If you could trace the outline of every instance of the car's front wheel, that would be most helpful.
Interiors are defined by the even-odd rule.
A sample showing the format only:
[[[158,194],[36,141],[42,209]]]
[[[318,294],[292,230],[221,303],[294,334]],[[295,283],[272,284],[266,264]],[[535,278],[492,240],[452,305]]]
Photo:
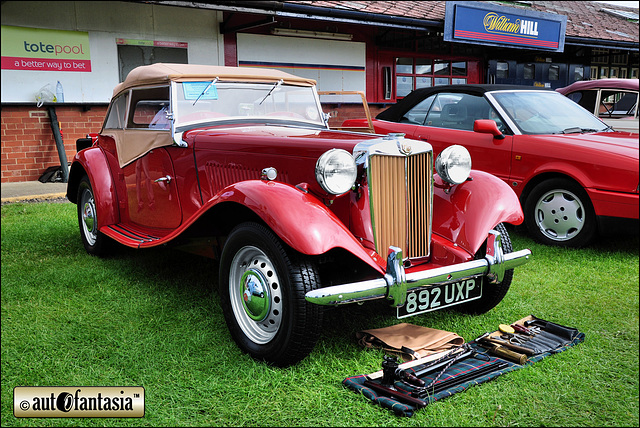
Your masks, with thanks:
[[[317,268],[308,258],[289,249],[267,228],[256,223],[243,223],[235,228],[229,235],[222,252],[219,279],[219,293],[226,322],[233,338],[240,348],[254,358],[281,367],[292,365],[304,358],[311,352],[319,337],[322,325],[322,308],[305,300],[305,293],[320,286]]]
[[[512,282],[514,270],[510,269],[505,271],[502,281],[498,283],[490,283],[490,279],[486,275],[483,279],[483,293],[481,298],[454,307],[458,310],[464,313],[476,315],[488,312],[502,301],[509,289]],[[493,229],[501,234],[501,247],[504,254],[511,253],[513,250],[509,234],[504,224],[500,223]],[[475,256],[476,259],[481,259],[485,257],[486,253],[486,246],[482,247]]]
[[[579,185],[569,180],[561,178],[557,178],[544,181],[533,189],[527,198],[524,205],[525,223],[529,232],[536,241],[548,245],[575,247],[581,247],[590,243],[595,236],[597,229],[595,213],[587,194]]]
[[[88,253],[97,256],[104,256],[110,253],[113,249],[113,241],[98,230],[97,210],[94,192],[89,178],[85,175],[81,180],[78,187],[77,202],[77,214],[80,232],[83,244]]]

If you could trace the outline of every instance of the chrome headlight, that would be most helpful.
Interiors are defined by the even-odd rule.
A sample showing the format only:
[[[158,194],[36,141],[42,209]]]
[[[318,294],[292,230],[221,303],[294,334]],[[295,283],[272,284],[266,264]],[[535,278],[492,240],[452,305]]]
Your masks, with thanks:
[[[355,182],[357,170],[354,158],[347,151],[340,149],[331,149],[323,154],[317,161],[315,170],[316,178],[321,187],[327,192],[334,195],[340,195],[350,190]]]
[[[452,145],[443,150],[438,156],[435,163],[436,170],[439,176],[445,181],[451,184],[459,184],[465,181],[469,176],[471,168],[471,157],[468,151],[465,147],[458,145]]]

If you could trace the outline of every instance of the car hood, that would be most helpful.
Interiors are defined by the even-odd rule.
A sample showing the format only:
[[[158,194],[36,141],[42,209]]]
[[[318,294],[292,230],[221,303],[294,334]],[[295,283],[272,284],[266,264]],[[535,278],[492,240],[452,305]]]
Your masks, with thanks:
[[[544,139],[557,142],[561,141],[566,144],[572,145],[583,150],[591,150],[601,152],[606,152],[632,159],[639,160],[639,145],[638,134],[634,134],[626,132],[600,132],[602,133],[566,134],[536,136],[537,139]]]
[[[188,131],[182,136],[186,141],[195,140],[199,147],[211,140],[219,148],[221,144],[233,144],[233,151],[245,151],[250,152],[256,150],[273,153],[297,155],[316,156],[331,148],[340,148],[352,153],[354,146],[360,142],[383,137],[380,135],[349,132],[276,125],[233,125],[194,129]]]

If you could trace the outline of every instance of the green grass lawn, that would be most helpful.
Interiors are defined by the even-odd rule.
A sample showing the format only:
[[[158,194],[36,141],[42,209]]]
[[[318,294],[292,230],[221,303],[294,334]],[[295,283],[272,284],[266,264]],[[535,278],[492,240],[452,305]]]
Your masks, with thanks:
[[[532,249],[532,261],[516,270],[512,287],[501,304],[482,316],[465,316],[452,311],[436,312],[402,321],[458,333],[468,341],[530,314],[578,329],[586,334],[585,342],[559,354],[428,406],[409,418],[398,417],[342,386],[345,377],[380,370],[383,352],[359,347],[354,336],[358,330],[397,324],[393,312],[377,304],[330,309],[326,314],[324,333],[312,354],[295,367],[276,369],[250,359],[235,346],[226,328],[217,298],[217,267],[214,261],[169,249],[133,250],[124,248],[115,256],[104,260],[86,255],[76,225],[75,205],[68,203],[15,203],[2,206],[1,426],[466,426],[638,426],[639,324],[639,254],[638,237],[608,238],[585,250],[560,249],[537,245],[525,235],[510,229],[514,250]],[[13,416],[13,390],[15,386],[143,386],[145,390],[145,417],[141,419],[18,419]]]

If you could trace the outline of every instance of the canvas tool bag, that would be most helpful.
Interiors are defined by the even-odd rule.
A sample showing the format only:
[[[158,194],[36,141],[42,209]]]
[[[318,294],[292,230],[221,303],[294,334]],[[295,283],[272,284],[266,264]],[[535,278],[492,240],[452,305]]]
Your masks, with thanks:
[[[464,339],[455,333],[404,323],[377,329],[363,330],[356,333],[359,344],[365,347],[376,348],[380,348],[392,354],[399,355],[406,361],[410,361],[464,344]]]

